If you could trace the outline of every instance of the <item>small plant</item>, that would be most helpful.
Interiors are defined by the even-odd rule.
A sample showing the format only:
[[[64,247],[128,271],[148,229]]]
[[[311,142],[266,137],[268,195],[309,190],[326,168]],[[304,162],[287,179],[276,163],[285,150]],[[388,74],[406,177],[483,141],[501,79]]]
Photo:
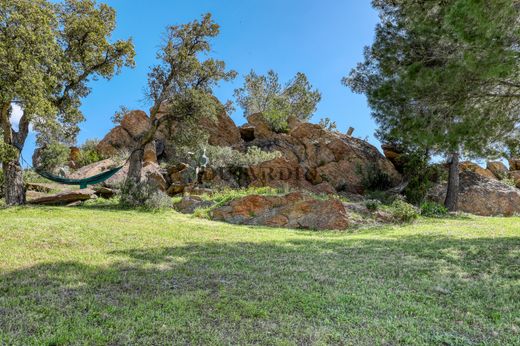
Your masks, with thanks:
[[[447,215],[448,211],[446,207],[438,203],[432,202],[425,202],[421,204],[420,211],[421,215],[427,217],[442,217]]]
[[[513,187],[517,187],[515,186],[517,185],[514,179],[508,177],[503,179],[502,178],[501,182],[506,185]]]
[[[370,199],[365,201],[365,205],[367,209],[371,212],[375,212],[376,211],[380,208],[382,204],[381,201],[380,201],[376,199]]]
[[[320,119],[318,124],[325,130],[330,131],[332,132],[337,131],[337,126],[336,122],[327,117]]]
[[[395,219],[403,223],[410,222],[418,218],[419,215],[417,209],[412,205],[408,203],[401,199],[397,199],[389,206],[389,210],[392,214]]]

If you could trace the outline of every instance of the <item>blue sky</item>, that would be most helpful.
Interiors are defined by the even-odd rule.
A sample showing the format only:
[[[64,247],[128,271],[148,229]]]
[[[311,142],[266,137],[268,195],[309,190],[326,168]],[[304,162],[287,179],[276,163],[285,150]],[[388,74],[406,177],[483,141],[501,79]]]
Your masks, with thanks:
[[[188,22],[208,12],[212,13],[215,21],[221,26],[221,33],[213,42],[212,56],[224,60],[229,68],[238,71],[239,75],[235,81],[221,84],[214,92],[222,102],[233,98],[233,90],[242,84],[244,75],[252,69],[261,74],[272,68],[279,73],[281,81],[286,81],[298,72],[305,72],[312,84],[322,92],[322,100],[312,121],[316,122],[322,117],[328,116],[337,122],[339,130],[346,131],[350,125],[355,128],[354,135],[361,138],[368,137],[371,143],[379,145],[373,135],[376,126],[370,116],[370,112],[364,96],[354,94],[339,81],[362,59],[363,47],[371,43],[374,36],[374,28],[378,20],[376,12],[371,8],[369,0],[158,0],[103,0],[117,11],[117,26],[113,39],[132,37],[136,48],[136,69],[124,69],[121,74],[109,81],[101,80],[91,82],[92,92],[83,102],[82,110],[87,120],[82,124],[78,142],[82,143],[86,138],[101,138],[113,127],[110,118],[120,105],[133,109],[148,110],[150,105],[144,102],[143,92],[149,67],[155,63],[155,54],[166,26]],[[245,122],[239,107],[231,116],[238,125]],[[24,152],[25,158],[30,158],[35,147],[31,137]]]

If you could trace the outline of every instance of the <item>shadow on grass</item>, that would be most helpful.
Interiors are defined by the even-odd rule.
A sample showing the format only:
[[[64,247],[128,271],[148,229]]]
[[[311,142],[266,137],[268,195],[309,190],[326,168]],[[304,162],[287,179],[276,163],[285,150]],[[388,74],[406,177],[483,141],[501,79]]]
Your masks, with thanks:
[[[92,265],[76,262],[47,263],[5,274],[0,277],[0,343],[39,344],[65,344],[76,343],[99,344],[183,344],[246,343],[271,344],[286,341],[298,344],[330,343],[379,344],[421,343],[446,344],[489,342],[512,343],[518,337],[510,329],[520,319],[519,262],[520,238],[462,239],[422,236],[413,236],[395,240],[294,240],[277,243],[229,243],[223,242],[193,243],[182,246],[129,249],[109,253],[111,265]]]

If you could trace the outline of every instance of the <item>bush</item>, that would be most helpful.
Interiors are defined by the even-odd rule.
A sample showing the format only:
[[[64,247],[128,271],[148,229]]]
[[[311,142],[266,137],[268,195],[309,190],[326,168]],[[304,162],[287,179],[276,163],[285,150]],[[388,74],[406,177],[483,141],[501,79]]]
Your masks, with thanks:
[[[120,206],[127,208],[138,208],[151,211],[156,211],[164,209],[171,208],[173,204],[171,198],[161,191],[153,184],[147,181],[144,181],[138,184],[127,181],[122,186],[120,192]]]
[[[394,194],[383,191],[377,190],[375,191],[370,191],[364,195],[369,199],[374,200],[376,200],[380,202],[385,205],[389,205],[395,200],[397,196]]]
[[[95,139],[90,139],[85,141],[85,142],[81,147],[79,156],[76,162],[78,168],[83,167],[88,165],[102,160],[106,158],[98,152],[97,147],[99,140]]]
[[[421,204],[420,211],[421,215],[427,217],[442,217],[448,214],[448,209],[442,205],[438,203],[432,202],[425,202]]]
[[[56,141],[54,141],[45,145],[45,147],[41,148],[40,153],[38,159],[38,167],[50,172],[54,171],[58,168],[63,166],[67,163],[70,151],[69,147],[63,144]]]
[[[512,187],[516,187],[516,181],[514,179],[510,178],[505,178],[500,181],[504,184]]]
[[[367,209],[371,212],[377,211],[380,207],[382,203],[379,200],[375,199],[370,199],[365,201],[365,205]]]
[[[325,130],[333,132],[337,131],[337,126],[336,122],[327,117],[320,119],[318,125],[324,129]]]
[[[383,191],[389,188],[391,185],[390,179],[388,175],[380,169],[378,165],[374,163],[367,164],[363,167],[359,166],[357,168],[357,172],[361,177],[361,182],[365,191]]]
[[[406,202],[401,199],[397,199],[390,205],[389,210],[395,219],[401,222],[410,222],[416,219],[419,215],[416,208],[412,205]]]
[[[428,191],[433,185],[435,182],[439,182],[447,179],[447,171],[439,164],[429,164],[428,160],[428,156],[424,153],[417,151],[412,151],[401,155],[400,161],[401,159],[405,163],[403,167],[403,174],[408,181],[408,185],[403,192],[409,202],[415,205],[420,205],[424,200]]]
[[[264,151],[257,147],[249,147],[246,153],[244,153],[234,150],[229,147],[208,146],[206,152],[209,159],[209,165],[213,168],[238,167],[256,165],[266,161],[272,160],[281,156],[281,153],[277,151],[269,152]]]

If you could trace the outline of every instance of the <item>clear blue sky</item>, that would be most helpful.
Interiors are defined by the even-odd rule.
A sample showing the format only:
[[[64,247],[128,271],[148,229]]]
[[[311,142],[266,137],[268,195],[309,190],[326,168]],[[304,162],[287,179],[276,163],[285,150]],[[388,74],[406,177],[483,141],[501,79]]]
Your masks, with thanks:
[[[378,20],[376,12],[371,8],[369,0],[151,0],[144,1],[129,0],[103,0],[117,11],[117,27],[113,39],[132,37],[136,48],[136,68],[124,70],[110,81],[100,80],[91,83],[92,92],[83,102],[82,110],[87,120],[82,124],[78,142],[82,143],[86,138],[101,138],[113,127],[110,118],[121,104],[131,109],[149,109],[149,105],[143,101],[143,92],[149,67],[155,63],[155,54],[166,26],[188,22],[208,12],[212,13],[216,22],[221,26],[221,34],[213,42],[212,55],[225,61],[230,69],[238,71],[239,75],[235,81],[223,84],[214,92],[222,102],[233,98],[233,90],[242,84],[243,76],[252,69],[259,73],[264,73],[271,68],[278,72],[282,81],[286,81],[300,71],[306,74],[313,85],[322,92],[322,100],[312,121],[316,122],[326,115],[337,122],[339,130],[344,131],[351,125],[355,128],[355,135],[361,138],[368,137],[373,144],[379,144],[373,137],[375,126],[364,96],[354,94],[339,81],[362,59],[363,47],[371,43],[374,36],[374,28]],[[232,116],[237,124],[243,124],[242,111],[238,108]],[[23,155],[29,159],[34,149],[34,143],[28,143]]]

